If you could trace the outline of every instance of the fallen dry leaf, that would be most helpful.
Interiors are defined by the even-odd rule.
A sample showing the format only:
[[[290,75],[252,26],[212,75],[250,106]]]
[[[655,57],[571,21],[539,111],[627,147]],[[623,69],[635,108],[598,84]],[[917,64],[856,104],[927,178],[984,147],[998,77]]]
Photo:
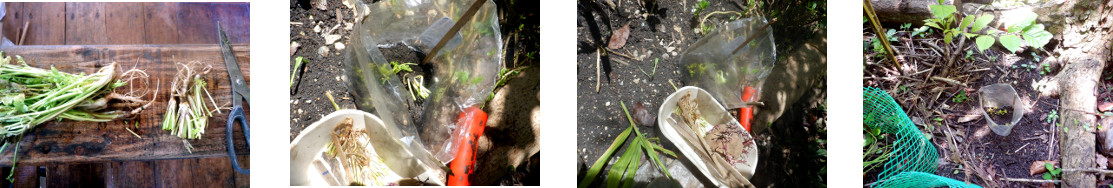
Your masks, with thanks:
[[[626,25],[619,29],[613,32],[608,44],[608,48],[611,49],[617,49],[622,48],[625,44],[629,36],[629,23],[626,24]]]
[[[1059,163],[1056,161],[1034,161],[1030,167],[1030,175],[1033,175],[1046,172],[1048,171],[1045,166],[1046,163],[1051,163],[1052,165],[1056,165]]]
[[[1108,159],[1108,158],[1101,154],[1095,154],[1096,158],[1095,162],[1099,168],[1100,169],[1107,169],[1109,160]]]

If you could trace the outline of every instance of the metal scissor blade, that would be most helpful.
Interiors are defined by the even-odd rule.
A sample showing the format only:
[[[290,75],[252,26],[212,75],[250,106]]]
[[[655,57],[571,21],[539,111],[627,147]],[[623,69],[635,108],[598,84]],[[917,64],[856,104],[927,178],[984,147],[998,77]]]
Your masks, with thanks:
[[[231,46],[230,47],[229,41],[224,31],[218,21],[217,26],[220,40],[220,44],[223,55],[232,86],[234,96],[233,100],[234,106],[238,106],[239,100],[235,98],[238,95],[243,98],[245,102],[250,103],[249,100],[250,95],[248,87],[241,70],[240,70]]]

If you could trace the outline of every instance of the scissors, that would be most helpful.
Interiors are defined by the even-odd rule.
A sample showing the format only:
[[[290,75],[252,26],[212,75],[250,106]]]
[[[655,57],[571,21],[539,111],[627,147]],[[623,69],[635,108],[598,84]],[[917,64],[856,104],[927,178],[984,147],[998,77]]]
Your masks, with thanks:
[[[248,148],[250,148],[250,142],[249,125],[241,101],[249,103],[249,99],[250,95],[248,85],[239,67],[234,55],[228,39],[224,31],[218,21],[217,26],[219,36],[221,49],[232,87],[232,97],[233,107],[226,122],[226,134],[227,148],[230,160],[234,169],[238,172],[244,174],[249,174],[249,169],[242,168],[239,164],[236,155],[235,148],[233,142],[233,129],[236,122],[241,123],[244,136],[248,144]]]

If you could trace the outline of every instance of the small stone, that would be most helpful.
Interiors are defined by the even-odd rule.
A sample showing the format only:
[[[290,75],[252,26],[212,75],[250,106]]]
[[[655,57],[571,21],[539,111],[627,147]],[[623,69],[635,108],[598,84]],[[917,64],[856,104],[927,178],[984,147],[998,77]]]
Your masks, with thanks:
[[[347,47],[342,43],[335,43],[335,46],[336,50],[341,51],[345,49]]]
[[[328,34],[330,35],[324,35],[323,38],[325,39],[325,43],[326,45],[330,45],[341,39],[342,36],[340,35]]]
[[[640,80],[641,79],[635,79],[633,80],[635,84],[638,84]]]
[[[327,0],[318,0],[316,1],[315,2],[316,6],[315,6],[316,8],[327,12],[328,8]]]
[[[293,56],[296,52],[300,46],[300,44],[296,42],[291,42],[290,53],[291,56]]]
[[[307,104],[311,104],[312,102],[312,100],[305,100],[306,105]]]
[[[610,102],[609,101],[605,103],[605,106],[610,106]]]
[[[318,54],[322,57],[326,57],[329,52],[329,48],[326,46],[322,46],[318,49]]]
[[[319,33],[321,30],[320,24],[317,24],[317,26],[316,24],[312,30],[316,33]]]
[[[298,111],[298,114],[303,114],[303,110],[302,109],[298,109],[297,113]]]

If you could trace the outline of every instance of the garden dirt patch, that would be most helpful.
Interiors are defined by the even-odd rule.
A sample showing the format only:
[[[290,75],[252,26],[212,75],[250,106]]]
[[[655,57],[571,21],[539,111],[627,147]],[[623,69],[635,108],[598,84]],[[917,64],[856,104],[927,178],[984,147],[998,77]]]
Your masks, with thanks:
[[[698,1],[649,1],[615,0],[611,1],[578,2],[577,23],[577,152],[580,159],[589,165],[595,162],[629,124],[620,104],[624,103],[629,110],[639,103],[655,117],[662,101],[678,88],[686,86],[683,80],[679,54],[701,37],[699,23],[704,14],[697,17],[693,14]],[[799,123],[814,124],[816,120],[825,119],[825,113],[815,105],[798,105],[797,112],[787,112],[776,124],[798,122],[783,129],[767,131],[756,136],[760,151],[758,171],[751,181],[760,188],[767,185],[788,186],[816,186],[814,177],[822,177],[820,169],[826,166],[824,158],[813,154],[823,147],[816,147],[816,141],[826,138],[826,134],[812,127],[810,131]],[[781,17],[772,26],[778,55],[786,54],[814,35],[810,33],[817,23],[811,21],[815,16],[800,16],[804,6],[778,4],[759,6],[760,10],[738,1],[711,1],[703,12],[730,11],[743,13],[780,11],[785,15],[795,15]],[[613,33],[628,26],[629,36],[623,45],[608,45]],[[712,15],[706,24],[720,23],[740,18],[737,14],[727,13]],[[652,140],[661,136],[655,125],[637,127]],[[676,147],[662,139],[662,146],[675,151]],[[609,49],[608,46],[622,46],[616,49]],[[738,109],[729,109],[737,114]]]

